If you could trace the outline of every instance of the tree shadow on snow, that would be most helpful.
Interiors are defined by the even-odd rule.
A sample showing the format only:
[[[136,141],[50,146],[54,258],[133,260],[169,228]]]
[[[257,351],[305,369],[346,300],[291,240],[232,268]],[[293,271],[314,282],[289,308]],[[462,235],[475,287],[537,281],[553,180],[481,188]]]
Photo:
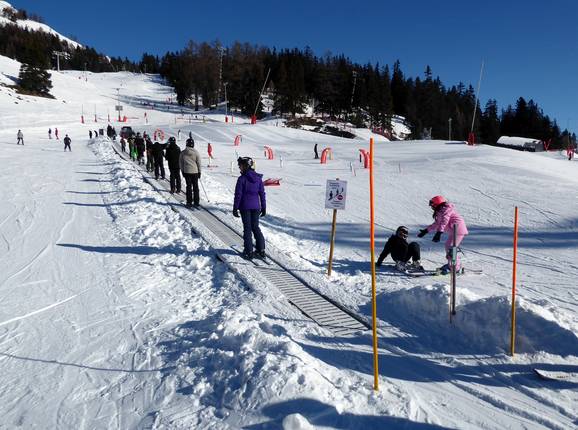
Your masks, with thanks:
[[[112,180],[94,179],[90,178],[88,179],[82,179],[79,181],[84,182],[89,182],[102,183],[109,182],[107,183],[113,182]]]
[[[262,414],[270,418],[269,421],[253,425],[243,426],[244,429],[259,430],[283,429],[282,421],[285,417],[292,414],[301,414],[312,426],[339,429],[409,429],[424,430],[445,429],[446,427],[431,424],[412,421],[406,418],[387,416],[357,415],[344,411],[340,413],[333,405],[327,404],[315,399],[307,398],[298,398],[274,403],[266,406],[261,410]]]
[[[132,369],[110,368],[99,367],[70,362],[66,362],[52,359],[47,359],[27,357],[0,352],[0,356],[8,358],[39,363],[43,364],[47,364],[60,366],[73,367],[89,370],[108,372],[133,373],[141,373],[164,372],[172,372],[176,367],[167,367],[155,369]]]
[[[88,195],[99,195],[110,194],[119,193],[122,191],[91,191],[80,191],[66,190],[65,192],[73,194]]]
[[[164,254],[181,255],[189,252],[184,247],[172,246],[163,247],[143,246],[94,246],[74,244],[64,243],[58,243],[57,246],[68,248],[75,248],[86,252],[90,252],[110,254],[125,254],[148,255]],[[200,256],[210,256],[214,255],[214,252],[202,251],[196,251],[192,254]]]
[[[172,206],[173,204],[167,202],[159,201],[153,198],[147,198],[135,199],[121,202],[109,203],[103,204],[105,203],[90,203],[68,202],[63,202],[64,205],[70,205],[84,207],[102,207],[107,208],[115,206],[123,206],[132,204],[143,203],[152,203],[164,206]]]
[[[75,173],[83,174],[96,175],[107,175],[110,173],[106,172],[99,172],[81,171],[76,171]]]

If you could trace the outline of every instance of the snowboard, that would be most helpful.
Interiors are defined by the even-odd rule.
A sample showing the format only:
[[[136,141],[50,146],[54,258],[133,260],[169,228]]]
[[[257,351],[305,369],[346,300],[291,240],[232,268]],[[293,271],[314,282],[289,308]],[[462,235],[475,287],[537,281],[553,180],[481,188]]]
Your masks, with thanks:
[[[539,369],[534,368],[533,370],[541,379],[551,381],[561,381],[574,383],[578,384],[578,372],[560,371],[551,371]]]

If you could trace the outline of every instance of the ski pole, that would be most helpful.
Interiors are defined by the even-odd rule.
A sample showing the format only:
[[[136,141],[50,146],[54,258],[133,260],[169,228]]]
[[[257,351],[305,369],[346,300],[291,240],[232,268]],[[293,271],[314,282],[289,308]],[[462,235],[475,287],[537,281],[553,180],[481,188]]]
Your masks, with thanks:
[[[210,203],[210,201],[207,194],[204,186],[201,180],[199,178],[199,183],[200,183],[202,188],[204,192],[208,203]]]

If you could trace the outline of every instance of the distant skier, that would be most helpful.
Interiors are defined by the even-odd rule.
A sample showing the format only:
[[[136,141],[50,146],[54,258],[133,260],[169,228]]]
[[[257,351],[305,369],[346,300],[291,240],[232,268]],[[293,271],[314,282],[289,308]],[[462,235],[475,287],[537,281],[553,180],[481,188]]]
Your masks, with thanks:
[[[186,148],[180,154],[179,161],[179,165],[186,182],[186,207],[199,207],[200,198],[198,182],[201,176],[201,157],[198,151],[194,147],[194,140],[190,137],[186,142]]]
[[[166,147],[166,145],[155,142],[152,147],[152,155],[154,162],[154,167],[155,179],[159,180],[159,174],[162,179],[165,179],[164,158],[164,150]]]
[[[181,131],[179,128],[178,132],[178,136],[177,138],[180,142],[181,138]]]
[[[387,241],[376,263],[375,263],[377,267],[381,266],[385,258],[390,255],[395,262],[397,270],[423,270],[420,261],[420,247],[418,243],[414,242],[408,243],[407,240],[409,233],[407,226],[399,226],[394,235],[391,235]],[[411,258],[412,262],[408,263]]]
[[[210,143],[208,143],[207,150],[209,159],[213,159],[212,152],[212,147]]]
[[[453,233],[456,228],[456,247],[460,245],[464,238],[468,233],[466,225],[463,219],[456,210],[453,204],[449,203],[443,196],[435,196],[428,202],[433,211],[434,223],[425,228],[420,230],[418,237],[424,237],[427,233],[435,230],[436,232],[433,238],[433,242],[439,242],[441,237],[442,233],[448,233],[448,238],[445,243],[446,256],[448,263],[439,268],[443,274],[449,273],[451,269],[452,256],[450,251],[453,244]],[[461,264],[459,254],[456,254],[456,270],[460,270]]]
[[[238,179],[236,184],[233,208],[233,216],[242,218],[244,244],[243,257],[249,259],[253,259],[253,236],[255,237],[256,243],[256,256],[263,259],[266,255],[265,252],[265,240],[259,226],[259,218],[266,215],[266,199],[264,187],[261,174],[256,173],[253,169],[253,160],[249,157],[241,157],[237,160],[241,174]]]
[[[315,143],[314,148],[314,157],[315,159],[319,159],[318,149],[318,145],[319,144]]]
[[[89,130],[89,139],[92,139],[93,134],[91,130]]]
[[[71,141],[70,137],[66,134],[64,140],[64,152],[68,148],[71,153]]]
[[[125,153],[126,151],[126,141],[124,137],[121,137],[120,141],[121,147],[122,152]]]
[[[169,143],[165,152],[165,157],[167,160],[168,165],[170,174],[170,183],[171,195],[175,192],[180,193],[181,189],[181,176],[179,162],[180,155],[181,151],[178,145],[177,145],[174,137],[169,137]]]
[[[55,128],[55,137],[58,141],[59,139],[58,128]]]
[[[17,145],[21,144],[24,145],[23,134],[21,130],[18,130],[17,135]]]
[[[52,139],[52,131],[50,127],[48,130],[48,135],[49,139]]]

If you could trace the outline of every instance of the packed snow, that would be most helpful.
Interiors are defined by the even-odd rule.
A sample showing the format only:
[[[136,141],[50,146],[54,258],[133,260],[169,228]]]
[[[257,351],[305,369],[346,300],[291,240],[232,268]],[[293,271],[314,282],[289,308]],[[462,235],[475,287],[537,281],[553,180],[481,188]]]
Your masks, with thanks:
[[[103,137],[88,139],[88,131],[106,127],[109,118],[118,132],[123,124],[151,134],[159,128],[168,136],[180,137],[180,146],[191,132],[207,166],[207,145],[210,141],[215,159],[203,172],[202,204],[231,225],[241,226],[231,215],[237,156],[252,156],[264,178],[281,178],[279,187],[267,187],[267,216],[261,220],[268,247],[319,291],[371,321],[368,172],[359,161],[359,149],[368,149],[371,132],[360,130],[356,139],[344,139],[285,127],[273,120],[253,125],[237,115],[225,122],[224,111],[194,112],[174,105],[174,95],[158,76],[121,73],[52,72],[55,100],[23,96],[7,86],[18,73],[19,63],[0,56],[0,158],[2,165],[0,219],[0,363],[0,428],[172,428],[251,429],[374,428],[571,429],[578,425],[578,385],[569,381],[543,381],[531,369],[578,371],[578,262],[578,163],[557,152],[535,154],[447,141],[387,141],[375,138],[376,253],[399,224],[409,226],[411,238],[422,245],[422,264],[431,269],[444,263],[443,245],[416,238],[417,231],[432,222],[427,200],[440,193],[454,203],[471,230],[463,244],[464,266],[484,270],[457,278],[457,316],[448,323],[448,277],[411,278],[382,267],[377,274],[377,302],[380,390],[373,392],[372,332],[338,339],[305,317],[268,284],[243,280],[215,258],[216,251],[192,217],[172,209],[176,204],[169,194],[146,183],[137,167],[119,158],[110,141]],[[332,277],[326,276],[332,213],[324,208],[326,179],[348,180],[346,209],[339,212]],[[516,356],[509,356],[514,206],[520,210]],[[313,145],[332,148],[333,158],[323,165],[313,158]],[[118,123],[114,106],[120,102],[128,123]],[[72,152],[63,152],[63,135],[72,137]],[[275,158],[267,161],[263,146],[273,147]],[[60,140],[48,138],[48,128],[59,130]],[[17,130],[24,132],[24,146],[16,146]],[[232,145],[237,135],[243,136],[241,146]]]

